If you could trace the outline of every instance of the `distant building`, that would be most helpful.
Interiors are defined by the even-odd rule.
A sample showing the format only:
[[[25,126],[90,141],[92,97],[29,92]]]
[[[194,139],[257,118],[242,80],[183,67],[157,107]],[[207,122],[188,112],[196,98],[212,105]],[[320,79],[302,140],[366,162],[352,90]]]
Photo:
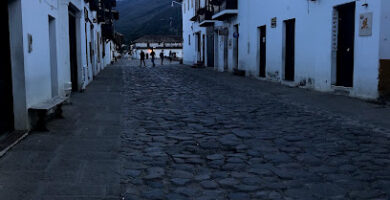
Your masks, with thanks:
[[[158,59],[161,52],[163,50],[165,58],[166,57],[168,57],[170,52],[171,52],[172,56],[177,59],[182,59],[183,57],[183,48],[182,37],[180,36],[174,36],[152,35],[146,35],[134,41],[132,45],[132,57],[139,60],[141,51],[145,52],[147,59],[148,57],[151,52],[152,48],[156,54],[156,56]]]

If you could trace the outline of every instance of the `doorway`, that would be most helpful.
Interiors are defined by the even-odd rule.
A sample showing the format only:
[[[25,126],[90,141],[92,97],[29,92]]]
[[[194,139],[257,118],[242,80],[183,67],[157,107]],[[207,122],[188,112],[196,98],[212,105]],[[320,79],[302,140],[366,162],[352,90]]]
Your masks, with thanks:
[[[205,64],[205,53],[206,43],[205,45],[206,39],[204,33],[202,36],[202,56],[201,60],[202,64]]]
[[[50,55],[51,75],[51,81],[52,93],[52,97],[58,96],[58,82],[57,59],[57,54],[56,35],[56,29],[55,18],[49,16],[49,35]]]
[[[237,69],[238,69],[239,63],[239,58],[238,60],[239,56],[239,25],[237,24],[238,25],[234,25],[234,32],[233,36],[234,40],[234,46],[233,50],[234,56],[234,68]]]
[[[260,46],[259,49],[259,76],[262,77],[266,77],[266,26],[263,26],[259,27]]]
[[[214,68],[218,70],[219,70],[219,54],[220,56],[219,50],[220,38],[219,34],[217,30],[215,30],[214,33],[214,49],[213,47],[214,55]]]
[[[285,61],[284,72],[284,80],[289,81],[294,81],[295,73],[295,19],[292,19],[284,21],[285,25],[285,58],[284,63]]]
[[[227,34],[223,36],[223,57],[224,67],[224,71],[228,71],[228,36]]]
[[[337,38],[338,42],[337,46],[336,75],[336,85],[346,87],[353,87],[353,81],[354,59],[354,50],[355,28],[355,2],[350,3],[336,7],[338,15],[338,34]]]
[[[197,60],[197,64],[201,63],[202,59],[201,61],[201,35],[200,33],[196,33],[196,47],[197,57],[196,62]]]
[[[76,12],[73,8],[69,7],[68,12],[69,10],[69,35],[70,55],[70,69],[71,73],[72,91],[74,91],[74,92],[78,91],[78,66],[77,49],[77,45],[76,22]]]
[[[10,55],[11,57],[10,48],[9,23],[8,12],[8,1],[1,1],[1,20],[4,25],[3,34],[2,38],[4,43],[3,52],[1,56],[2,63],[0,67],[0,97],[1,95],[0,102],[0,135],[13,130],[14,126],[13,104],[12,81],[11,62]]]
[[[94,28],[93,24],[90,24],[90,29],[91,41],[89,42],[90,52],[90,61],[92,65],[92,75],[93,77],[97,75],[97,71],[96,67],[97,63],[96,65],[95,52],[96,47],[95,44],[95,39]]]
[[[207,28],[207,66],[210,67],[214,67],[214,33],[212,28]]]

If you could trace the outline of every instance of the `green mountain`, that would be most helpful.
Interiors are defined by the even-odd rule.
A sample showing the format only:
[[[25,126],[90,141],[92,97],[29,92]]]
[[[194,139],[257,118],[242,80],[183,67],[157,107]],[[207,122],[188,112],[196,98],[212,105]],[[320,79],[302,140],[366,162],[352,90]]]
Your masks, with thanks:
[[[142,36],[147,35],[181,35],[182,29],[181,7],[175,3],[174,7],[171,7],[171,0],[117,0],[117,5],[116,9],[120,12],[120,19],[116,23],[116,30],[121,33],[124,34],[126,42],[130,42]]]

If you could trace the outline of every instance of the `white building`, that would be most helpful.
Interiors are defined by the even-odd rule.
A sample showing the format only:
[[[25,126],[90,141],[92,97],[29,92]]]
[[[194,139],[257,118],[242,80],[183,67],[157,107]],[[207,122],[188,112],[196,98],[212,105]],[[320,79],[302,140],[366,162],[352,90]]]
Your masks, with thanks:
[[[30,130],[30,118],[28,110],[32,105],[49,100],[58,96],[65,96],[68,90],[78,91],[83,90],[104,67],[111,63],[113,47],[109,37],[110,33],[102,29],[103,26],[109,27],[107,15],[111,14],[107,5],[115,5],[115,0],[47,0],[43,1],[21,0],[7,0],[1,3],[3,16],[2,20],[8,29],[3,31],[9,35],[9,44],[4,60],[8,61],[5,67],[1,69],[0,86],[1,99],[0,134],[5,131],[14,129],[19,130]],[[105,7],[104,17],[98,16],[98,12],[102,10],[103,2]]]
[[[211,6],[208,1],[202,0],[182,0],[183,31],[183,63],[189,65],[203,65],[213,67],[214,65],[214,42],[213,27],[208,27],[210,20],[205,16],[210,17],[212,14],[209,9],[205,9]],[[199,11],[205,11],[199,16]]]
[[[132,57],[135,59],[140,59],[140,54],[142,50],[146,55],[148,58],[153,48],[153,50],[156,54],[156,58],[159,58],[160,53],[163,52],[164,56],[165,57],[169,57],[171,52],[172,57],[176,59],[182,59],[183,57],[183,45],[181,36],[175,36],[153,35],[147,35],[140,38],[139,38],[132,43]]]
[[[263,79],[275,80],[285,84],[312,88],[321,91],[343,91],[351,96],[367,99],[376,99],[389,94],[390,88],[390,0],[304,0],[300,1],[282,0],[266,0],[258,1],[236,0],[183,0],[183,15],[184,61],[188,64],[194,63],[199,54],[197,47],[198,43],[192,44],[194,39],[186,40],[199,33],[202,16],[206,12],[198,12],[203,8],[202,5],[212,5],[205,8],[214,13],[209,19],[205,25],[213,29],[214,39],[214,65],[216,70],[223,71],[245,70],[247,76],[259,77]],[[198,22],[190,22],[192,14]],[[200,2],[200,8],[196,11],[197,7],[192,5]],[[200,44],[202,52],[205,46],[203,40]]]

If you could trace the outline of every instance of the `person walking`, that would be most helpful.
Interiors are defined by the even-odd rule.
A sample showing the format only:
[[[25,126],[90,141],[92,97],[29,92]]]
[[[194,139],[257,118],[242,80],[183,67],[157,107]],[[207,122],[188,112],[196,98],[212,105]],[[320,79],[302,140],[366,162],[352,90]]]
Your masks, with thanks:
[[[162,50],[160,54],[161,64],[162,65],[163,65],[164,57],[164,50]]]
[[[146,68],[145,57],[145,53],[142,51],[141,50],[140,57],[140,65],[142,68],[142,62]]]
[[[169,55],[170,65],[172,62],[172,51],[169,51]]]
[[[152,50],[150,54],[151,55],[151,59],[153,67],[155,67],[155,53],[153,49]]]

